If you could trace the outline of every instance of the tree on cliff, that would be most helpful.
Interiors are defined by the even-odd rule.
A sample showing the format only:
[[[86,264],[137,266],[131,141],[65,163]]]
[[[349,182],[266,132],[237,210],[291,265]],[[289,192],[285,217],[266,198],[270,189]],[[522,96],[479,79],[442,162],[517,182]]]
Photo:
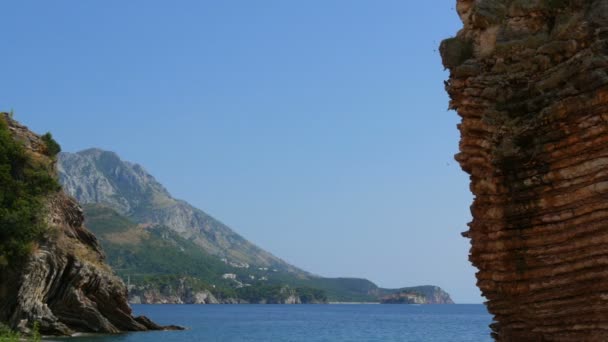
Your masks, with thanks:
[[[20,142],[14,140],[11,136],[5,117],[0,116],[0,189],[3,189],[0,193],[0,268],[15,267],[18,260],[29,254],[35,243],[42,235],[45,230],[45,225],[42,219],[43,198],[48,194],[59,190],[60,186],[49,170],[47,166],[31,157],[25,150]]]

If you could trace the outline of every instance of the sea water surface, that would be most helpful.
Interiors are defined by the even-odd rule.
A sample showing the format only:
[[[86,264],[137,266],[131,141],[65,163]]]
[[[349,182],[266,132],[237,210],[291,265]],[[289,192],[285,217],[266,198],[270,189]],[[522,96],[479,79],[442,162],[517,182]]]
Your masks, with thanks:
[[[105,342],[109,341],[138,342],[206,341],[211,342],[347,342],[363,341],[396,342],[440,342],[478,342],[491,341],[489,327],[491,319],[484,305],[132,305],[136,315],[143,314],[160,324],[175,324],[187,327],[186,331],[147,332],[116,335],[85,336],[69,339],[70,342]]]

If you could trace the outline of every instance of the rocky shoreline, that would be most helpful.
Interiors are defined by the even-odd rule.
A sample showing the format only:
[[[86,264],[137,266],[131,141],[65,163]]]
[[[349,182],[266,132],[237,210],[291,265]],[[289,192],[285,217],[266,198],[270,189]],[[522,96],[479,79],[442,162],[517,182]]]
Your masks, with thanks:
[[[215,296],[208,290],[196,290],[186,287],[174,290],[140,287],[131,285],[129,292],[129,303],[132,304],[284,304],[288,305],[293,304],[324,304],[327,302],[319,301],[304,301],[298,296],[292,293],[280,298],[267,298],[254,301],[250,301],[240,298],[219,298]]]

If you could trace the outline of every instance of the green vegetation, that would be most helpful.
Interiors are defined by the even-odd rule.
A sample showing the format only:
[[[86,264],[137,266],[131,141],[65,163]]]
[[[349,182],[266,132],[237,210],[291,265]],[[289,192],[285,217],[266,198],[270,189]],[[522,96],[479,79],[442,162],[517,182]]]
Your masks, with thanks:
[[[157,289],[162,293],[170,295],[172,293],[163,293],[165,292],[177,289],[182,285],[195,291],[208,291],[214,294],[218,298],[235,298],[236,294],[233,289],[227,286],[214,287],[207,282],[201,279],[196,277],[171,274],[164,275],[160,274],[141,274],[127,275],[123,274],[123,278],[127,279],[133,284],[144,288]]]
[[[377,294],[378,290],[377,285],[367,279],[353,278],[334,278],[312,277],[302,278],[298,277],[294,277],[289,274],[276,274],[277,281],[296,287],[313,288],[323,290],[330,302],[374,302],[378,300]]]
[[[18,333],[13,331],[4,325],[0,324],[0,342],[19,342],[23,341],[32,342],[39,342],[42,340],[39,331],[39,326],[37,321],[33,327],[31,335],[27,337],[23,336]]]
[[[50,157],[56,157],[59,152],[61,152],[61,148],[59,144],[54,140],[51,133],[49,132],[48,132],[40,137],[45,142],[46,146],[46,154]]]
[[[272,303],[284,302],[291,295],[298,296],[303,303],[334,302],[377,302],[381,296],[394,292],[380,288],[370,280],[355,278],[327,278],[301,275],[282,271],[252,266],[248,268],[234,267],[221,260],[216,256],[208,254],[192,241],[183,238],[169,228],[162,226],[144,226],[138,225],[108,207],[97,204],[84,205],[85,225],[94,232],[99,239],[106,253],[108,262],[122,279],[140,287],[158,289],[162,295],[171,295],[181,286],[197,291],[207,290],[219,299],[239,298],[253,303],[263,302]],[[432,292],[433,287],[419,287],[421,288],[398,289],[393,291],[415,291],[426,294]],[[232,274],[243,284],[231,279],[224,279],[224,274]]]
[[[308,288],[290,288],[289,286],[281,285],[271,285],[259,284],[256,286],[243,287],[236,290],[238,297],[252,303],[261,303],[278,304],[283,303],[291,296],[299,297],[303,304],[304,303],[322,303],[328,300],[323,290]]]
[[[47,227],[42,219],[43,203],[46,196],[61,189],[59,185],[45,161],[36,160],[27,152],[20,142],[13,139],[4,118],[0,116],[0,189],[3,189],[0,193],[0,269],[7,267],[18,267],[18,261],[30,253],[35,244],[42,236]]]
[[[307,287],[296,287],[296,293],[300,298],[301,302],[305,304],[310,303],[324,303],[328,301],[327,295],[324,290],[320,289],[313,288]]]
[[[122,279],[129,279],[132,284],[159,289],[176,289],[183,281],[185,286],[189,287],[196,291],[203,290],[208,290],[218,298],[236,298],[237,294],[234,288],[235,282],[221,276],[227,273],[234,273],[242,279],[247,279],[251,273],[258,275],[257,270],[236,269],[221,261],[218,257],[208,254],[193,242],[183,238],[173,231],[163,226],[141,227],[108,207],[93,204],[84,206],[87,227],[93,231],[99,239],[107,255],[108,262]]]
[[[133,276],[129,275],[128,278],[132,284],[148,289],[158,289],[161,294],[166,295],[173,295],[172,291],[177,289],[181,286],[191,289],[196,292],[201,291],[208,291],[213,294],[214,297],[219,300],[234,298],[239,298],[236,291],[237,290],[227,283],[220,285],[211,285],[205,280],[196,277],[176,275],[151,275],[153,274],[143,275],[139,274]],[[126,278],[125,274],[122,278]]]
[[[310,286],[306,282],[296,281],[294,276],[286,273],[261,270],[255,267],[245,268],[232,267],[215,256],[208,254],[193,242],[183,238],[173,231],[163,226],[155,226],[141,227],[109,208],[101,205],[90,204],[84,206],[87,227],[93,231],[99,239],[107,255],[108,262],[123,279],[127,279],[133,284],[146,287],[160,289],[176,289],[182,284],[196,291],[209,290],[217,299],[238,298],[253,302],[267,301],[272,302],[279,302],[293,294],[300,296],[303,302],[321,302],[327,299],[324,291]],[[252,281],[251,276],[258,280],[250,286],[238,288],[236,282],[221,276],[228,273],[235,274],[238,279],[246,279]],[[269,281],[258,281],[263,276],[268,276]],[[294,285],[288,292],[285,285]]]
[[[18,333],[14,332],[5,326],[4,325],[0,325],[0,342],[19,342],[20,340],[20,336]]]
[[[176,289],[182,283],[196,291],[209,290],[217,299],[238,298],[253,302],[259,302],[265,300],[269,302],[279,302],[290,296],[279,292],[286,286],[305,303],[330,301],[349,302],[373,302],[378,301],[379,288],[369,280],[353,278],[326,278],[310,276],[303,277],[293,273],[269,270],[261,270],[257,267],[243,268],[236,268],[205,252],[193,242],[183,238],[167,227],[157,226],[141,227],[106,206],[95,204],[84,205],[87,227],[93,231],[99,239],[107,255],[107,260],[119,276],[135,285],[159,289]],[[236,288],[238,284],[232,280],[222,278],[223,274],[234,274],[237,278],[252,285]],[[262,276],[268,280],[262,281]]]
[[[105,235],[111,233],[118,233],[127,231],[136,227],[136,224],[125,217],[120,215],[115,211],[102,205],[86,204],[83,207],[86,219],[85,223],[88,228],[98,235]]]
[[[145,228],[139,227],[128,219],[120,215],[111,209],[100,205],[88,205],[84,206],[87,227],[97,235],[107,255],[109,264],[122,276],[129,276],[133,279],[152,279],[151,276],[163,275],[190,276],[199,278],[215,284],[229,284],[227,280],[221,278],[222,274],[235,272],[234,270],[216,257],[206,253],[197,245],[193,242],[183,238],[173,231],[163,226],[154,226]]]
[[[415,304],[420,303],[420,301],[423,297],[421,294],[413,292],[402,292],[395,295],[389,296],[381,299],[381,303],[386,304]]]

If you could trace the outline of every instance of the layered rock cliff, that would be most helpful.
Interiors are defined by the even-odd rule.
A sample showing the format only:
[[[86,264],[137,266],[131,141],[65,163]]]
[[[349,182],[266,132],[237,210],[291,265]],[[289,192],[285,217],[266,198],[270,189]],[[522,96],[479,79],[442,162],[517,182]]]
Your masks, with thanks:
[[[163,329],[144,317],[134,317],[127,301],[127,288],[104,262],[104,256],[95,236],[84,227],[82,210],[76,202],[61,191],[54,190],[43,199],[41,213],[45,228],[43,235],[31,242],[31,252],[22,260],[13,259],[0,267],[0,322],[8,324],[11,328],[27,333],[37,321],[41,334],[60,335],[69,335],[75,332],[115,333],[123,331],[138,331]],[[48,146],[41,138],[13,120],[7,114],[1,114],[3,129],[7,129],[14,140],[22,144],[26,159],[43,167],[51,173],[54,167],[54,158],[48,156]],[[10,173],[19,177],[29,177],[29,173],[14,169]],[[0,215],[10,215],[6,208],[0,208]],[[2,226],[3,233],[10,231],[10,227]],[[12,201],[21,201],[19,193]],[[1,222],[11,222],[10,218]]]
[[[455,37],[441,43],[443,64],[451,71],[445,86],[451,98],[450,106],[462,117],[460,151],[456,158],[470,176],[474,202],[471,208],[473,216],[469,231],[463,234],[471,239],[470,261],[480,270],[477,274],[478,284],[496,321],[492,326],[494,338],[499,341],[607,341],[608,337],[608,8],[608,1],[556,0],[459,0],[456,7],[465,27]]]

